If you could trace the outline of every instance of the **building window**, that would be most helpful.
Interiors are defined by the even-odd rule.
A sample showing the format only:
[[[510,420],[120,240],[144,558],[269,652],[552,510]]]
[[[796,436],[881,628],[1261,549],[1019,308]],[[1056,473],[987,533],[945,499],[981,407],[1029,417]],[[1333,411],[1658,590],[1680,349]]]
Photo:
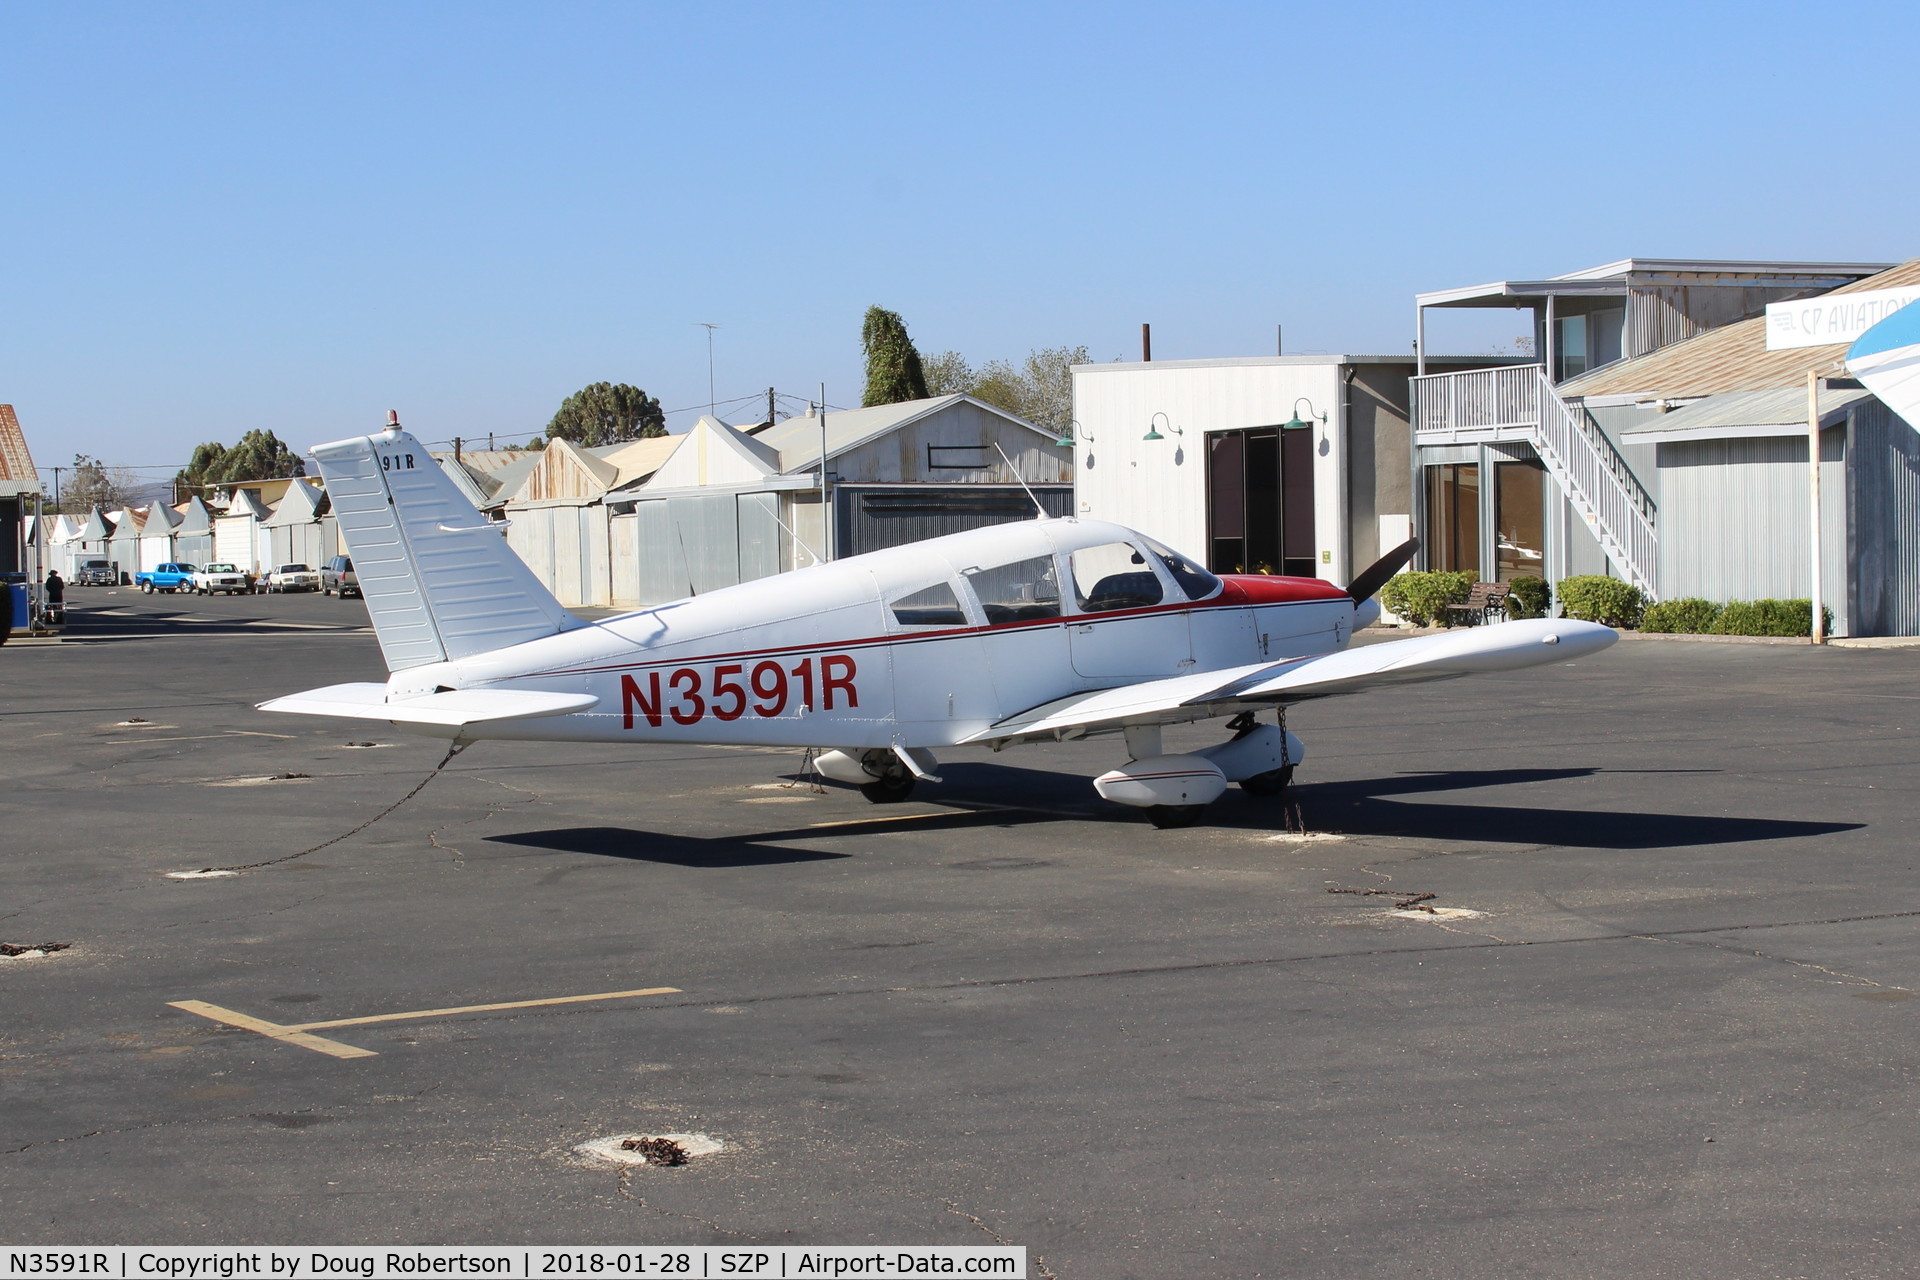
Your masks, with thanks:
[[[1427,529],[1425,538],[1430,568],[1442,571],[1464,571],[1479,575],[1479,507],[1480,473],[1476,463],[1427,467]]]
[[[1589,366],[1587,316],[1577,315],[1556,318],[1555,350],[1556,364],[1555,381],[1564,381],[1584,373]]]
[[[1544,466],[1531,460],[1495,463],[1497,549],[1496,554],[1496,580],[1505,582],[1524,576],[1544,577]]]

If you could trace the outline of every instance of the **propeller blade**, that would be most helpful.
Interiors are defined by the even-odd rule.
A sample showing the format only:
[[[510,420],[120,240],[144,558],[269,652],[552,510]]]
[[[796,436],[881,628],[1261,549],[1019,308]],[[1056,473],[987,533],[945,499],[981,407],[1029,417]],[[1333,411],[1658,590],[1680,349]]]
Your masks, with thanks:
[[[1410,561],[1421,547],[1418,537],[1410,539],[1394,549],[1359,574],[1346,589],[1357,605],[1370,598]]]

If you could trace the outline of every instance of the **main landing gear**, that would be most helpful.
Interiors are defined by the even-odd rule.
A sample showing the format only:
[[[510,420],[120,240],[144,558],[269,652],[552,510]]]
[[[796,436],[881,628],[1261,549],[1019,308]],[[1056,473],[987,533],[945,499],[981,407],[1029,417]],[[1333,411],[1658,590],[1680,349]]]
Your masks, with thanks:
[[[1259,724],[1251,712],[1244,712],[1228,723],[1235,736],[1219,745],[1188,754],[1163,755],[1160,725],[1130,726],[1124,731],[1131,762],[1094,780],[1096,791],[1106,799],[1143,809],[1149,822],[1161,829],[1188,827],[1198,821],[1206,806],[1222,794],[1230,782],[1236,782],[1250,795],[1265,798],[1280,797],[1291,782],[1295,765],[1304,759],[1304,744],[1281,726]]]
[[[822,752],[813,759],[814,768],[825,777],[858,787],[867,800],[876,804],[900,803],[908,799],[921,779],[933,782],[941,780],[931,772],[937,763],[931,753],[923,748],[896,747],[881,749],[835,749]]]

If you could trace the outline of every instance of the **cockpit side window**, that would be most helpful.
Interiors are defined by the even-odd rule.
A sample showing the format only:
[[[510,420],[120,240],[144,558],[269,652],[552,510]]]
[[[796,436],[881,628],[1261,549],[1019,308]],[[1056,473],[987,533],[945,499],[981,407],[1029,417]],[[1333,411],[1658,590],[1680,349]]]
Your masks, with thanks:
[[[1190,600],[1200,600],[1210,596],[1220,589],[1221,583],[1217,577],[1180,554],[1149,538],[1142,538],[1145,545],[1159,559],[1177,584]]]
[[[960,601],[951,583],[941,582],[891,601],[889,606],[897,623],[909,627],[960,627],[968,623]]]
[[[1079,611],[1085,613],[1148,607],[1160,604],[1165,596],[1162,584],[1143,552],[1128,543],[1121,542],[1076,549],[1069,557]]]
[[[1060,593],[1053,558],[1043,555],[1002,565],[966,570],[967,576],[990,625],[1059,617],[1061,613]]]

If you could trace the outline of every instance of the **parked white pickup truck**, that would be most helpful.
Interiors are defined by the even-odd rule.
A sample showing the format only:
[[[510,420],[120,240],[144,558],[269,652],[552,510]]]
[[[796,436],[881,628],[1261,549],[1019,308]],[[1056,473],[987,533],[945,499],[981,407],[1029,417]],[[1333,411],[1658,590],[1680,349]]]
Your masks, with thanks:
[[[317,592],[321,589],[321,578],[319,572],[304,564],[282,564],[267,574],[260,587],[269,593],[304,592],[308,591]]]
[[[216,593],[237,594],[251,594],[252,582],[249,576],[230,563],[212,563],[203,567],[193,575],[193,589],[196,594],[211,595]]]

